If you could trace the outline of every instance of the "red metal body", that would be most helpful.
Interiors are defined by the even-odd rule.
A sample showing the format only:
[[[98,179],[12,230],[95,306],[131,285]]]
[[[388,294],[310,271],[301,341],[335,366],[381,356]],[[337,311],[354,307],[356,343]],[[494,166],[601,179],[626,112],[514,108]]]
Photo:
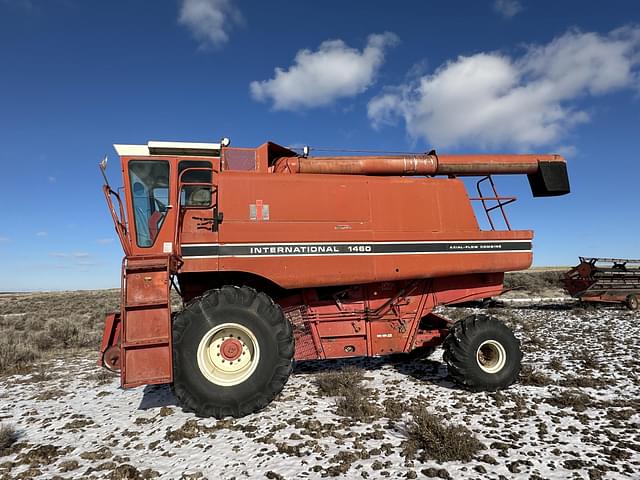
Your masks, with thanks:
[[[297,359],[317,359],[408,352],[417,347],[440,344],[448,330],[449,321],[432,313],[435,306],[496,296],[502,292],[503,272],[528,268],[532,264],[532,231],[511,229],[503,207],[516,198],[499,196],[490,174],[527,174],[535,195],[565,194],[569,187],[548,172],[566,171],[564,160],[556,155],[428,155],[369,157],[304,157],[270,142],[255,149],[221,148],[218,155],[186,150],[175,154],[121,154],[126,206],[116,210],[110,202],[114,192],[106,185],[105,194],[126,255],[123,263],[121,349],[123,387],[172,381],[170,282],[175,279],[185,300],[226,284],[248,285],[268,293],[282,308],[294,326]],[[141,246],[134,208],[132,166],[148,161],[166,162],[169,177],[158,188],[166,189],[167,207],[148,221],[153,243]],[[478,198],[489,218],[491,230],[481,231],[464,184],[456,175],[479,175]],[[200,205],[187,205],[186,192],[204,188],[210,202]],[[507,229],[497,230],[490,213],[499,208]],[[211,181],[188,181],[189,171],[209,175]],[[484,197],[479,185],[489,182],[493,194]],[[105,338],[113,338],[113,320],[105,329]],[[225,345],[225,356],[234,357],[234,344]]]
[[[295,358],[300,360],[336,358],[354,356],[374,356],[400,352],[407,352],[419,347],[439,345],[448,332],[449,321],[432,313],[434,306],[496,296],[502,292],[503,274],[477,274],[458,277],[448,277],[400,282],[384,282],[354,286],[333,292],[328,298],[321,297],[317,289],[304,290],[293,296],[284,298],[278,301],[293,325],[296,345]]]

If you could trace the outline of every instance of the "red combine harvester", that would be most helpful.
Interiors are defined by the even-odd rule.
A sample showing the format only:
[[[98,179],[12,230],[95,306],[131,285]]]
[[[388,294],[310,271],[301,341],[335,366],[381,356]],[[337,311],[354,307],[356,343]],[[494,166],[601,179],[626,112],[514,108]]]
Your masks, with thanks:
[[[146,145],[114,145],[123,165],[124,199],[105,182],[104,191],[123,250],[121,311],[107,315],[100,364],[120,372],[122,387],[171,383],[181,405],[203,416],[243,416],[266,406],[284,386],[291,372],[293,361],[381,355],[410,351],[427,352],[442,344],[451,377],[472,390],[497,390],[516,381],[522,356],[517,339],[507,327],[492,317],[476,315],[455,323],[434,313],[434,307],[496,296],[502,292],[504,272],[529,268],[532,262],[532,230],[512,230],[503,209],[516,198],[498,196],[491,174],[527,174],[533,196],[556,196],[570,192],[565,160],[557,155],[455,155],[419,154],[368,156],[311,157],[269,142],[255,148],[230,148],[228,138],[217,144],[150,142]],[[482,202],[491,230],[481,231],[470,200]],[[184,309],[172,315],[169,296],[172,284],[184,300]],[[470,198],[460,176],[478,176],[478,197]],[[491,215],[498,211],[506,228],[498,230]],[[491,189],[488,197],[481,194],[482,187]]]
[[[623,303],[631,310],[639,309],[640,289],[640,260],[609,258],[595,258],[579,257],[580,263],[564,274],[563,281],[566,290],[573,297],[585,302]]]

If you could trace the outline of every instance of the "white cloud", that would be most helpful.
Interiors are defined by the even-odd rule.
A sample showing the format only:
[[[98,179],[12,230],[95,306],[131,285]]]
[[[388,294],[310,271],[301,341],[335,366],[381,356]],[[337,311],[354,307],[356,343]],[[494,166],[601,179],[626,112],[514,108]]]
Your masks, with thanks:
[[[555,147],[554,151],[563,156],[566,158],[574,157],[578,154],[578,150],[576,146],[572,145],[563,145]]]
[[[44,237],[48,236],[48,232],[44,231],[39,231],[38,233],[37,231],[35,235],[38,237]]]
[[[9,238],[5,236],[0,236],[0,243],[3,242],[8,242],[9,240]]]
[[[373,83],[380,67],[383,63],[386,50],[399,42],[398,37],[394,33],[386,32],[382,34],[369,35],[366,47],[362,51],[348,46],[340,39],[323,41],[315,52],[307,49],[298,51],[294,60],[294,64],[287,69],[276,68],[274,78],[268,80],[251,82],[250,89],[253,98],[259,101],[273,100],[274,110],[295,110],[322,106],[330,104],[339,98],[350,97],[363,92]]]
[[[632,88],[639,82],[640,48],[640,27],[626,27],[614,31],[607,35],[570,31],[545,45],[527,47],[523,55],[517,58],[494,52],[459,57],[442,65],[432,75],[425,75],[416,81],[389,88],[371,100],[368,106],[368,115],[375,129],[404,119],[408,134],[415,139],[421,138],[438,148],[460,145],[473,145],[483,147],[514,146],[521,149],[543,145],[556,145],[571,126],[589,121],[589,114],[580,108],[579,101],[585,97],[600,95],[623,88]]]
[[[82,266],[93,266],[97,265],[97,263],[92,261],[85,260],[81,260],[76,262],[76,264]]]
[[[112,238],[102,238],[95,241],[99,244],[106,245],[106,244],[110,244],[114,242],[114,239]]]
[[[242,16],[239,10],[234,4],[234,0],[181,0],[181,3],[178,22],[188,28],[202,47],[218,47],[226,43],[229,39],[229,31],[236,25],[242,22]]]
[[[56,183],[57,179],[55,176],[49,176],[48,179],[49,182],[52,183]]]
[[[58,259],[59,263],[52,265],[53,268],[60,269],[78,269],[82,270],[89,267],[97,265],[97,262],[93,261],[89,253],[79,251],[81,252],[73,252],[69,253],[65,252],[49,252],[48,255]]]
[[[495,0],[494,5],[494,10],[504,17],[507,18],[511,18],[520,13],[523,9],[522,5],[519,0]]]

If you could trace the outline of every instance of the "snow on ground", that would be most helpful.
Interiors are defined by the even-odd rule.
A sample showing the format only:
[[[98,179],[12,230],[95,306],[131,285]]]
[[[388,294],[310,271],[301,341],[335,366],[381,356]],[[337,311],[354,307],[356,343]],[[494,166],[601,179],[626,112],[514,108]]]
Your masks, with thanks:
[[[640,478],[640,383],[639,374],[640,314],[616,308],[584,309],[569,305],[537,302],[487,310],[513,327],[523,344],[525,366],[520,383],[500,393],[470,393],[455,386],[447,377],[440,349],[427,360],[385,359],[315,362],[298,365],[281,395],[262,412],[238,420],[200,419],[178,407],[168,385],[124,390],[118,388],[118,379],[102,373],[95,365],[95,356],[83,355],[43,364],[37,373],[0,378],[0,422],[14,424],[22,437],[9,451],[0,452],[0,479],[11,478],[311,478],[338,476],[345,478],[532,478],[557,479]],[[410,407],[420,402],[452,424],[466,425],[485,446],[470,462],[422,462],[404,457],[402,445],[411,416]],[[318,374],[348,365],[365,368],[365,384],[372,389],[371,400],[382,406],[384,399],[394,399],[406,411],[399,420],[380,417],[362,423],[336,415],[336,398],[319,396],[314,380]],[[443,312],[458,319],[473,310],[449,308]]]

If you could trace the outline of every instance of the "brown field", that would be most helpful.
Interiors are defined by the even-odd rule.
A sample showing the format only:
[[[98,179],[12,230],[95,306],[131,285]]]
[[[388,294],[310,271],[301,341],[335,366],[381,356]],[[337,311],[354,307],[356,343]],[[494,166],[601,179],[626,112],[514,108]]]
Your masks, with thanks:
[[[0,337],[0,374],[28,372],[49,360],[64,357],[96,348],[101,340],[102,330],[105,312],[119,309],[119,290],[106,290],[102,291],[92,291],[49,293],[17,293],[0,295],[0,329],[3,333]]]
[[[104,313],[118,307],[119,291],[97,291],[0,295],[0,480],[18,478],[323,478],[328,477],[369,478],[637,478],[640,470],[640,362],[640,315],[614,306],[585,308],[569,301],[545,300],[495,306],[482,310],[503,320],[513,328],[526,354],[519,384],[499,393],[469,393],[449,381],[439,350],[427,359],[399,357],[300,363],[280,396],[262,412],[237,420],[200,419],[179,409],[168,385],[121,391],[116,377],[95,367]],[[508,274],[505,284],[521,297],[563,296],[558,282],[560,270]],[[480,310],[473,308],[445,308],[441,313],[457,319]]]

